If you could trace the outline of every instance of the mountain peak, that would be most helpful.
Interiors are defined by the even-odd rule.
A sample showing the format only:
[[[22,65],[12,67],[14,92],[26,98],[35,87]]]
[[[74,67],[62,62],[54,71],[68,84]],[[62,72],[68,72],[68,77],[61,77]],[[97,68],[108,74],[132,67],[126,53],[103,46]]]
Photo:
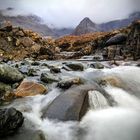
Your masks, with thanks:
[[[79,23],[82,24],[89,24],[93,26],[97,25],[90,19],[91,18],[86,17]]]
[[[100,31],[100,30],[97,24],[91,21],[91,19],[87,17],[85,17],[76,28],[73,33],[73,35],[79,35],[88,33]]]

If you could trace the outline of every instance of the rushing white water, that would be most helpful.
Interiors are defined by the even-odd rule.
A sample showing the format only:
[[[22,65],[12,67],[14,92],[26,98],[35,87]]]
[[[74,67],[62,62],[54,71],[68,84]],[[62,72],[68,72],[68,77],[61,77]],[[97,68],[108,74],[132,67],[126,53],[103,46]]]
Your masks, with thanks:
[[[105,76],[114,76],[121,80],[121,87],[114,87],[110,85],[103,87],[106,92],[116,101],[117,105],[114,107],[110,107],[107,102],[107,99],[98,91],[89,91],[90,105],[91,105],[90,109],[80,122],[72,121],[67,122],[63,122],[56,120],[49,120],[48,118],[42,119],[41,117],[43,108],[47,106],[58,96],[63,92],[56,88],[51,87],[52,90],[46,95],[41,95],[33,97],[27,97],[23,99],[18,99],[13,102],[10,106],[14,107],[21,111],[25,117],[25,121],[32,123],[32,127],[27,123],[27,127],[33,128],[37,130],[42,130],[47,140],[59,140],[57,139],[64,140],[140,140],[140,132],[139,134],[140,126],[140,68],[133,66],[121,66],[116,68],[99,70],[92,69],[85,66],[86,68],[84,72],[75,72],[67,71],[63,70],[59,76],[62,78],[80,77],[86,80],[87,84],[91,82],[97,78],[101,78]],[[40,71],[45,71],[44,69]]]

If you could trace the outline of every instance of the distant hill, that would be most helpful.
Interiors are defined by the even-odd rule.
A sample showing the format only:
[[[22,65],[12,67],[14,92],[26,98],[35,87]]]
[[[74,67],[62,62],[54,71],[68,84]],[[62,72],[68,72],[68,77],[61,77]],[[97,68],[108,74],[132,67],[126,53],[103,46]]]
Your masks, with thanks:
[[[116,29],[122,28],[127,26],[135,20],[139,20],[140,18],[140,12],[133,12],[135,13],[130,14],[128,18],[125,19],[112,21],[105,23],[99,25],[103,32],[104,31],[110,31]]]
[[[127,26],[135,20],[136,20],[140,19],[140,12],[134,12],[136,13],[132,13],[128,18],[120,20],[116,20],[101,24],[97,24],[92,21],[88,18],[87,17],[83,19],[80,23],[75,29],[72,34],[73,35],[80,35],[90,33],[104,31],[110,31],[115,29],[119,29]]]
[[[1,11],[0,14],[0,22],[3,22],[4,20],[11,21],[12,23],[12,25],[17,26],[19,26],[26,29],[30,29],[34,31],[35,32],[37,32],[45,36],[55,36],[55,34],[47,25],[42,23],[41,18],[38,18],[40,17],[34,15],[22,16],[21,15],[15,16],[11,16],[3,15]]]
[[[44,24],[41,18],[35,15],[30,15],[24,16],[20,15],[16,16],[11,16],[5,15],[2,13],[7,12],[1,10],[0,13],[0,22],[2,22],[6,20],[7,21],[11,21],[12,23],[12,25],[16,26],[20,26],[21,28],[30,29],[34,31],[35,32],[37,32],[44,36],[60,37],[61,36],[68,35],[72,33],[73,29],[69,28],[55,29],[53,29],[47,26],[47,24]],[[14,10],[12,8],[7,8],[6,10],[10,11]]]

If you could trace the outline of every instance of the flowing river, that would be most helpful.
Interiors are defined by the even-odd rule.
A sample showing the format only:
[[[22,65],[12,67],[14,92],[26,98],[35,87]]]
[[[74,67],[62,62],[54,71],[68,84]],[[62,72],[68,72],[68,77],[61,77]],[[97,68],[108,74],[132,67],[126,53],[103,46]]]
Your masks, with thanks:
[[[88,91],[88,95],[89,101],[90,106],[87,112],[84,116],[80,121],[60,121],[55,119],[43,118],[42,120],[42,112],[43,108],[51,104],[53,100],[57,98],[59,95],[64,94],[62,90],[56,87],[56,83],[45,85],[49,87],[49,92],[45,95],[40,95],[29,97],[22,98],[14,100],[11,104],[6,105],[3,107],[14,107],[18,110],[22,112],[25,118],[23,127],[20,130],[16,135],[3,140],[140,140],[140,68],[134,65],[137,65],[132,62],[124,62],[120,63],[120,66],[111,66],[106,62],[100,62],[106,67],[103,69],[99,69],[91,68],[90,64],[94,62],[81,62],[84,66],[84,71],[68,71],[64,69],[61,69],[61,73],[57,74],[57,77],[63,79],[75,77],[79,77],[84,79],[85,83],[83,84],[92,86],[94,83],[98,84],[100,89],[92,90]],[[38,66],[33,66],[31,67],[37,70],[38,75],[43,72],[47,72],[50,70],[42,65]],[[62,68],[66,62],[50,62],[42,61],[41,64],[44,63],[58,67]],[[34,77],[27,77],[27,79],[38,81],[40,76],[36,76]],[[31,139],[27,136],[32,134],[35,138]],[[102,79],[102,81],[106,80],[107,82],[104,84],[100,84]],[[73,88],[68,89],[73,91]],[[105,95],[107,92],[107,96]]]

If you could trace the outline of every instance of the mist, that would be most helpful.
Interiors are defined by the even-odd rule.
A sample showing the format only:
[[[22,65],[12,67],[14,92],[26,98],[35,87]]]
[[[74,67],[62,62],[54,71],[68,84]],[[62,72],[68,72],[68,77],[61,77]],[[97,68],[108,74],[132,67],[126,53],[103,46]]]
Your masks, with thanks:
[[[12,15],[23,15],[34,14],[41,17],[44,21],[46,23],[51,26],[58,27],[58,28],[65,27],[75,27],[83,18],[88,17],[94,22],[97,23],[101,23],[113,20],[126,18],[130,14],[136,11],[140,11],[140,0],[4,0],[0,0],[0,9],[5,9],[9,7],[15,8],[14,9],[14,10],[9,12],[5,12],[5,14]]]

